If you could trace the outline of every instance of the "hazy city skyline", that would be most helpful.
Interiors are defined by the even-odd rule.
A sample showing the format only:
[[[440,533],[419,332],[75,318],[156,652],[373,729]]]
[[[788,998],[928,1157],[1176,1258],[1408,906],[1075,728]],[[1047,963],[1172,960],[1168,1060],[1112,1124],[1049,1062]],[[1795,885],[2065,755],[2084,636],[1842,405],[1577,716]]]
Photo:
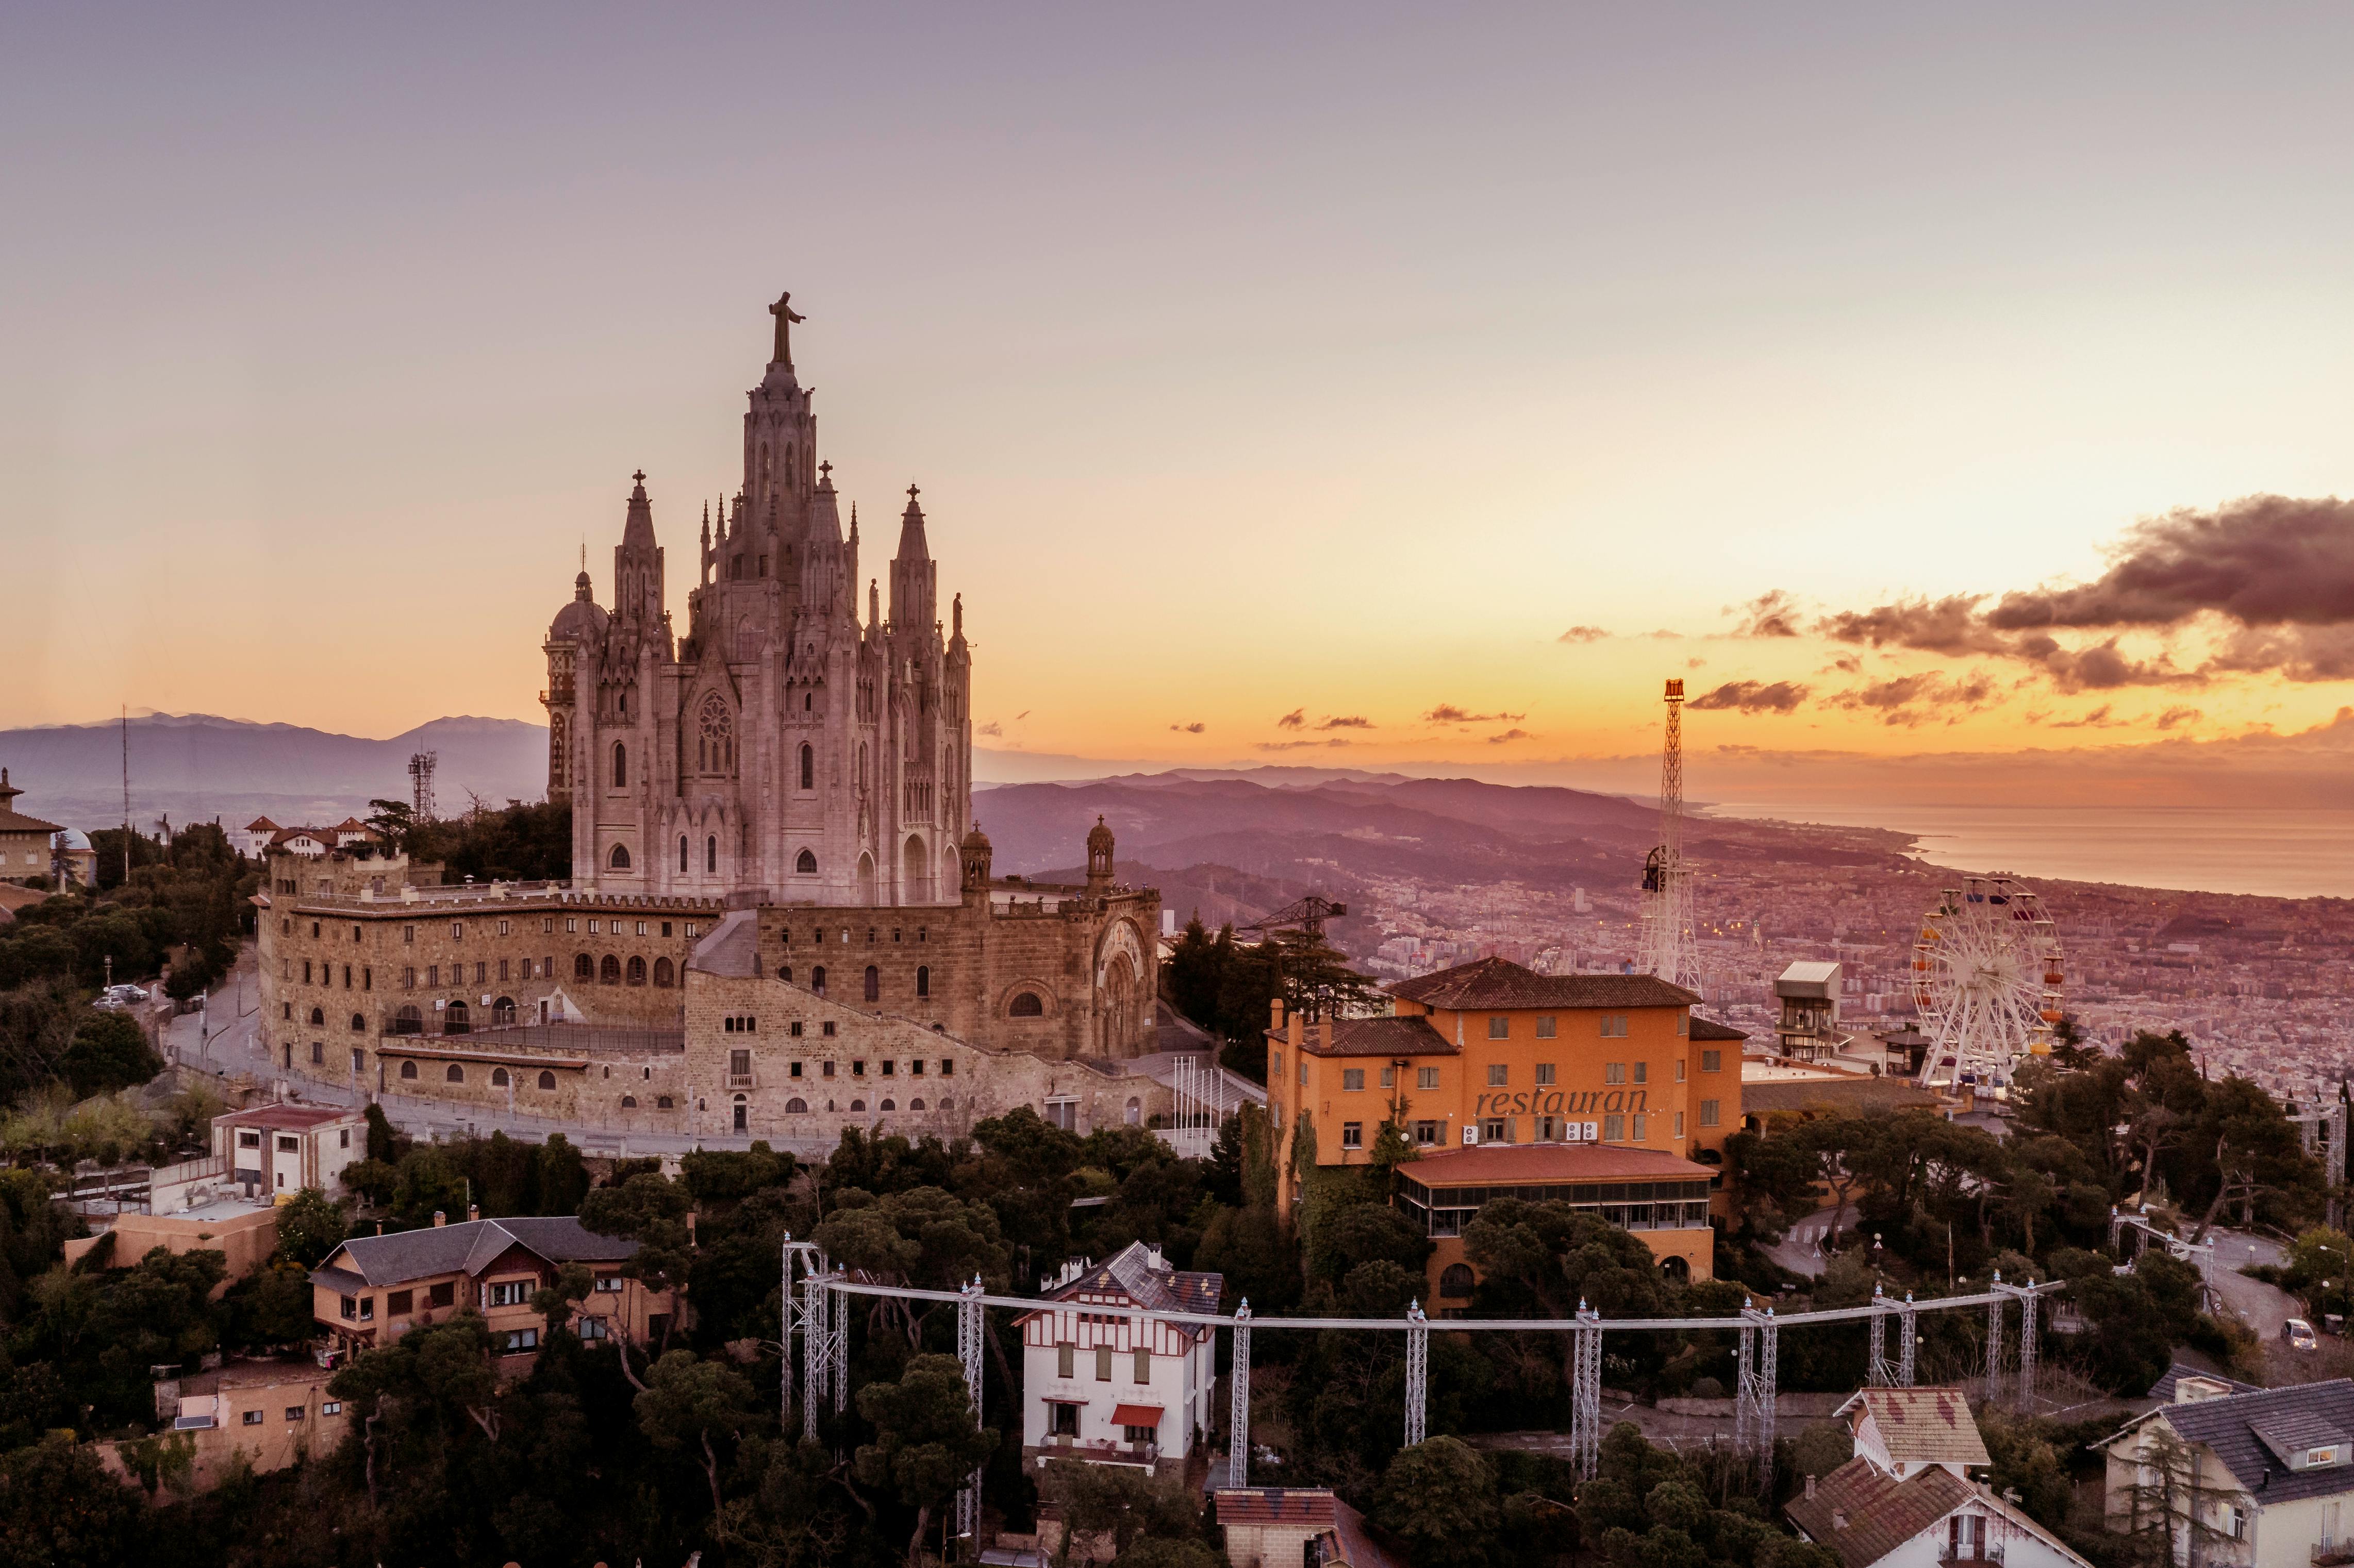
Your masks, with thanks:
[[[2066,758],[2094,793],[2129,775],[2137,800],[2228,799],[2285,769],[2326,796],[2354,745],[2349,530],[2319,499],[2348,493],[2349,204],[2334,75],[2354,22],[2325,10],[2275,10],[2266,29],[2187,12],[1921,19],[1819,6],[1798,17],[1245,14],[1174,32],[1081,11],[580,21],[448,13],[446,31],[314,17],[225,23],[159,11],[108,29],[23,18],[11,27],[14,244],[0,248],[0,315],[15,350],[0,443],[15,493],[0,540],[27,584],[0,629],[0,727],[98,719],[124,703],[387,736],[445,714],[538,718],[537,639],[586,547],[601,598],[631,472],[643,467],[679,605],[702,502],[735,484],[738,418],[780,287],[810,315],[795,340],[839,484],[875,530],[922,483],[942,583],[975,609],[977,739],[989,749],[1122,763],[1437,765],[1534,780],[1651,753],[1662,677],[1691,683],[1690,746],[1724,778],[1829,756],[1868,794],[1910,754],[1971,753],[1967,775],[1996,793]],[[1151,657],[1117,663],[1070,654],[1142,628]],[[290,656],[322,624],[352,628],[345,657]]]

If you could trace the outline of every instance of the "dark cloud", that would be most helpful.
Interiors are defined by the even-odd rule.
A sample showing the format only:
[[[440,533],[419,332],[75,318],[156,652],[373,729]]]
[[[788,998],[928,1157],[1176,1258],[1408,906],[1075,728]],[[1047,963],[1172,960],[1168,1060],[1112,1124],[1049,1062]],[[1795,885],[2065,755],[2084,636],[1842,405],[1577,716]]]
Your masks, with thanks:
[[[1321,731],[1329,731],[1338,729],[1371,729],[1378,726],[1372,721],[1361,715],[1329,716],[1317,725],[1316,728]]]
[[[2061,729],[2078,728],[2104,728],[2123,726],[2126,721],[2112,717],[2112,705],[2105,704],[2072,719],[2052,721],[2049,727]]]
[[[1816,631],[1838,641],[1956,655],[1976,654],[2015,659],[2042,670],[2063,693],[2145,686],[2196,687],[2221,674],[2275,674],[2298,683],[2354,679],[2354,503],[2263,495],[2207,512],[2182,510],[2137,524],[2119,541],[2107,569],[2089,583],[2010,591],[1987,609],[1983,594],[1902,599],[1867,610],[1838,612],[1815,622]],[[2228,632],[2204,663],[2184,668],[2166,652],[2143,659],[2121,651],[2118,633],[2173,633],[2203,620],[2221,622]],[[2052,634],[2065,631],[2113,633],[2090,646],[2068,647]]]
[[[1684,634],[1671,630],[1660,629],[1642,635],[1650,640],[1681,640]]]
[[[1558,641],[1571,643],[1585,643],[1607,638],[1610,634],[1601,628],[1585,625],[1577,625],[1570,628],[1558,638]]]
[[[2203,717],[2202,710],[2187,706],[2172,706],[2158,715],[2154,722],[2156,728],[2162,731],[2170,730],[2181,726],[2195,723]]]
[[[1704,658],[1693,657],[1687,660],[1687,668],[1695,670],[1705,666],[1707,662]]]
[[[2244,626],[2335,626],[2354,621],[2354,503],[2259,495],[2206,513],[2181,510],[2137,524],[2127,532],[2102,577],[2081,586],[2008,593],[1985,617],[1995,629],[2171,627],[2208,610]]]
[[[1197,721],[1185,724],[1172,724],[1168,727],[1173,732],[1199,735],[1205,732],[1207,726],[1205,723]]]
[[[1345,747],[1354,744],[1348,739],[1337,737],[1326,740],[1305,739],[1289,741],[1256,743],[1256,748],[1265,752],[1278,752],[1306,748]]]
[[[1790,638],[1801,635],[1798,602],[1787,591],[1777,588],[1767,592],[1741,608],[1742,620],[1732,635],[1747,638]]]
[[[1959,680],[1948,680],[1942,671],[1930,671],[1867,683],[1824,699],[1828,705],[1848,710],[1877,713],[1887,725],[1914,726],[1938,717],[1950,724],[1996,700],[1994,681],[1983,673],[1974,673]]]
[[[1002,733],[1002,726],[997,721],[992,720],[977,726],[976,735],[994,737],[1001,736]]]
[[[1532,737],[1524,730],[1516,727],[1487,737],[1490,744],[1505,744]]]
[[[1304,726],[1304,709],[1296,708],[1276,721],[1278,729],[1299,729]]]
[[[1469,712],[1451,704],[1441,703],[1423,715],[1424,722],[1445,724],[1476,724],[1495,722],[1514,723],[1525,718],[1525,714],[1515,714],[1500,711],[1492,714]]]
[[[1033,710],[1025,710],[1015,715],[1015,722],[1025,719]]]
[[[1808,687],[1785,681],[1766,684],[1751,680],[1725,683],[1687,704],[1693,710],[1737,710],[1745,714],[1771,713],[1787,714],[1795,711],[1808,694]]]

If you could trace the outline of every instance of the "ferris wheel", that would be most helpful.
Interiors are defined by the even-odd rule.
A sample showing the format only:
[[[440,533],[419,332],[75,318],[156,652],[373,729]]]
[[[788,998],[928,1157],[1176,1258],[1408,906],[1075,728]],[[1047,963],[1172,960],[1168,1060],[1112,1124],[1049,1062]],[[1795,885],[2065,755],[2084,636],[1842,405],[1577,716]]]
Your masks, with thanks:
[[[2032,888],[2011,875],[1999,874],[1965,878],[1961,886],[1945,889],[1923,919],[1913,962],[1915,1001],[1922,1030],[1930,1038],[1917,1081],[1923,1085],[2006,1086],[2020,1056],[2050,1054],[2052,1026],[2062,1020],[2062,953],[2054,926]]]

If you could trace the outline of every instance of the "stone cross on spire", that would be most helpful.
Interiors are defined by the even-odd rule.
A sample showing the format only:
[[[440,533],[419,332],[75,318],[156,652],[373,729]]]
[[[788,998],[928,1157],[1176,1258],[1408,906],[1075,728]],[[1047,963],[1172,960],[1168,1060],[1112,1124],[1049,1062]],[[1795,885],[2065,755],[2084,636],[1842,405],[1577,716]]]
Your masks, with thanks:
[[[771,363],[780,363],[790,367],[791,364],[789,344],[790,325],[804,322],[805,316],[790,310],[790,291],[780,293],[779,299],[767,309],[776,319],[774,351]]]

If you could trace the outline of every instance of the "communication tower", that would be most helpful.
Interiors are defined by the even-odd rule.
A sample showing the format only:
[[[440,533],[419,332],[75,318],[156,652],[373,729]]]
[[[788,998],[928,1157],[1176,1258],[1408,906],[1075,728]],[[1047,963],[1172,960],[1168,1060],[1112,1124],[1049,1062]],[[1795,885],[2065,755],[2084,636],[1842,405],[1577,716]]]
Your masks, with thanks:
[[[1638,968],[1673,984],[1697,990],[1701,980],[1693,931],[1689,873],[1681,860],[1682,778],[1681,712],[1684,698],[1682,679],[1667,680],[1664,697],[1666,710],[1661,779],[1659,842],[1648,856],[1643,878],[1642,945]]]
[[[428,750],[413,754],[408,764],[408,771],[412,780],[412,807],[414,819],[421,822],[434,820],[436,815],[434,777],[438,760],[438,752]]]

